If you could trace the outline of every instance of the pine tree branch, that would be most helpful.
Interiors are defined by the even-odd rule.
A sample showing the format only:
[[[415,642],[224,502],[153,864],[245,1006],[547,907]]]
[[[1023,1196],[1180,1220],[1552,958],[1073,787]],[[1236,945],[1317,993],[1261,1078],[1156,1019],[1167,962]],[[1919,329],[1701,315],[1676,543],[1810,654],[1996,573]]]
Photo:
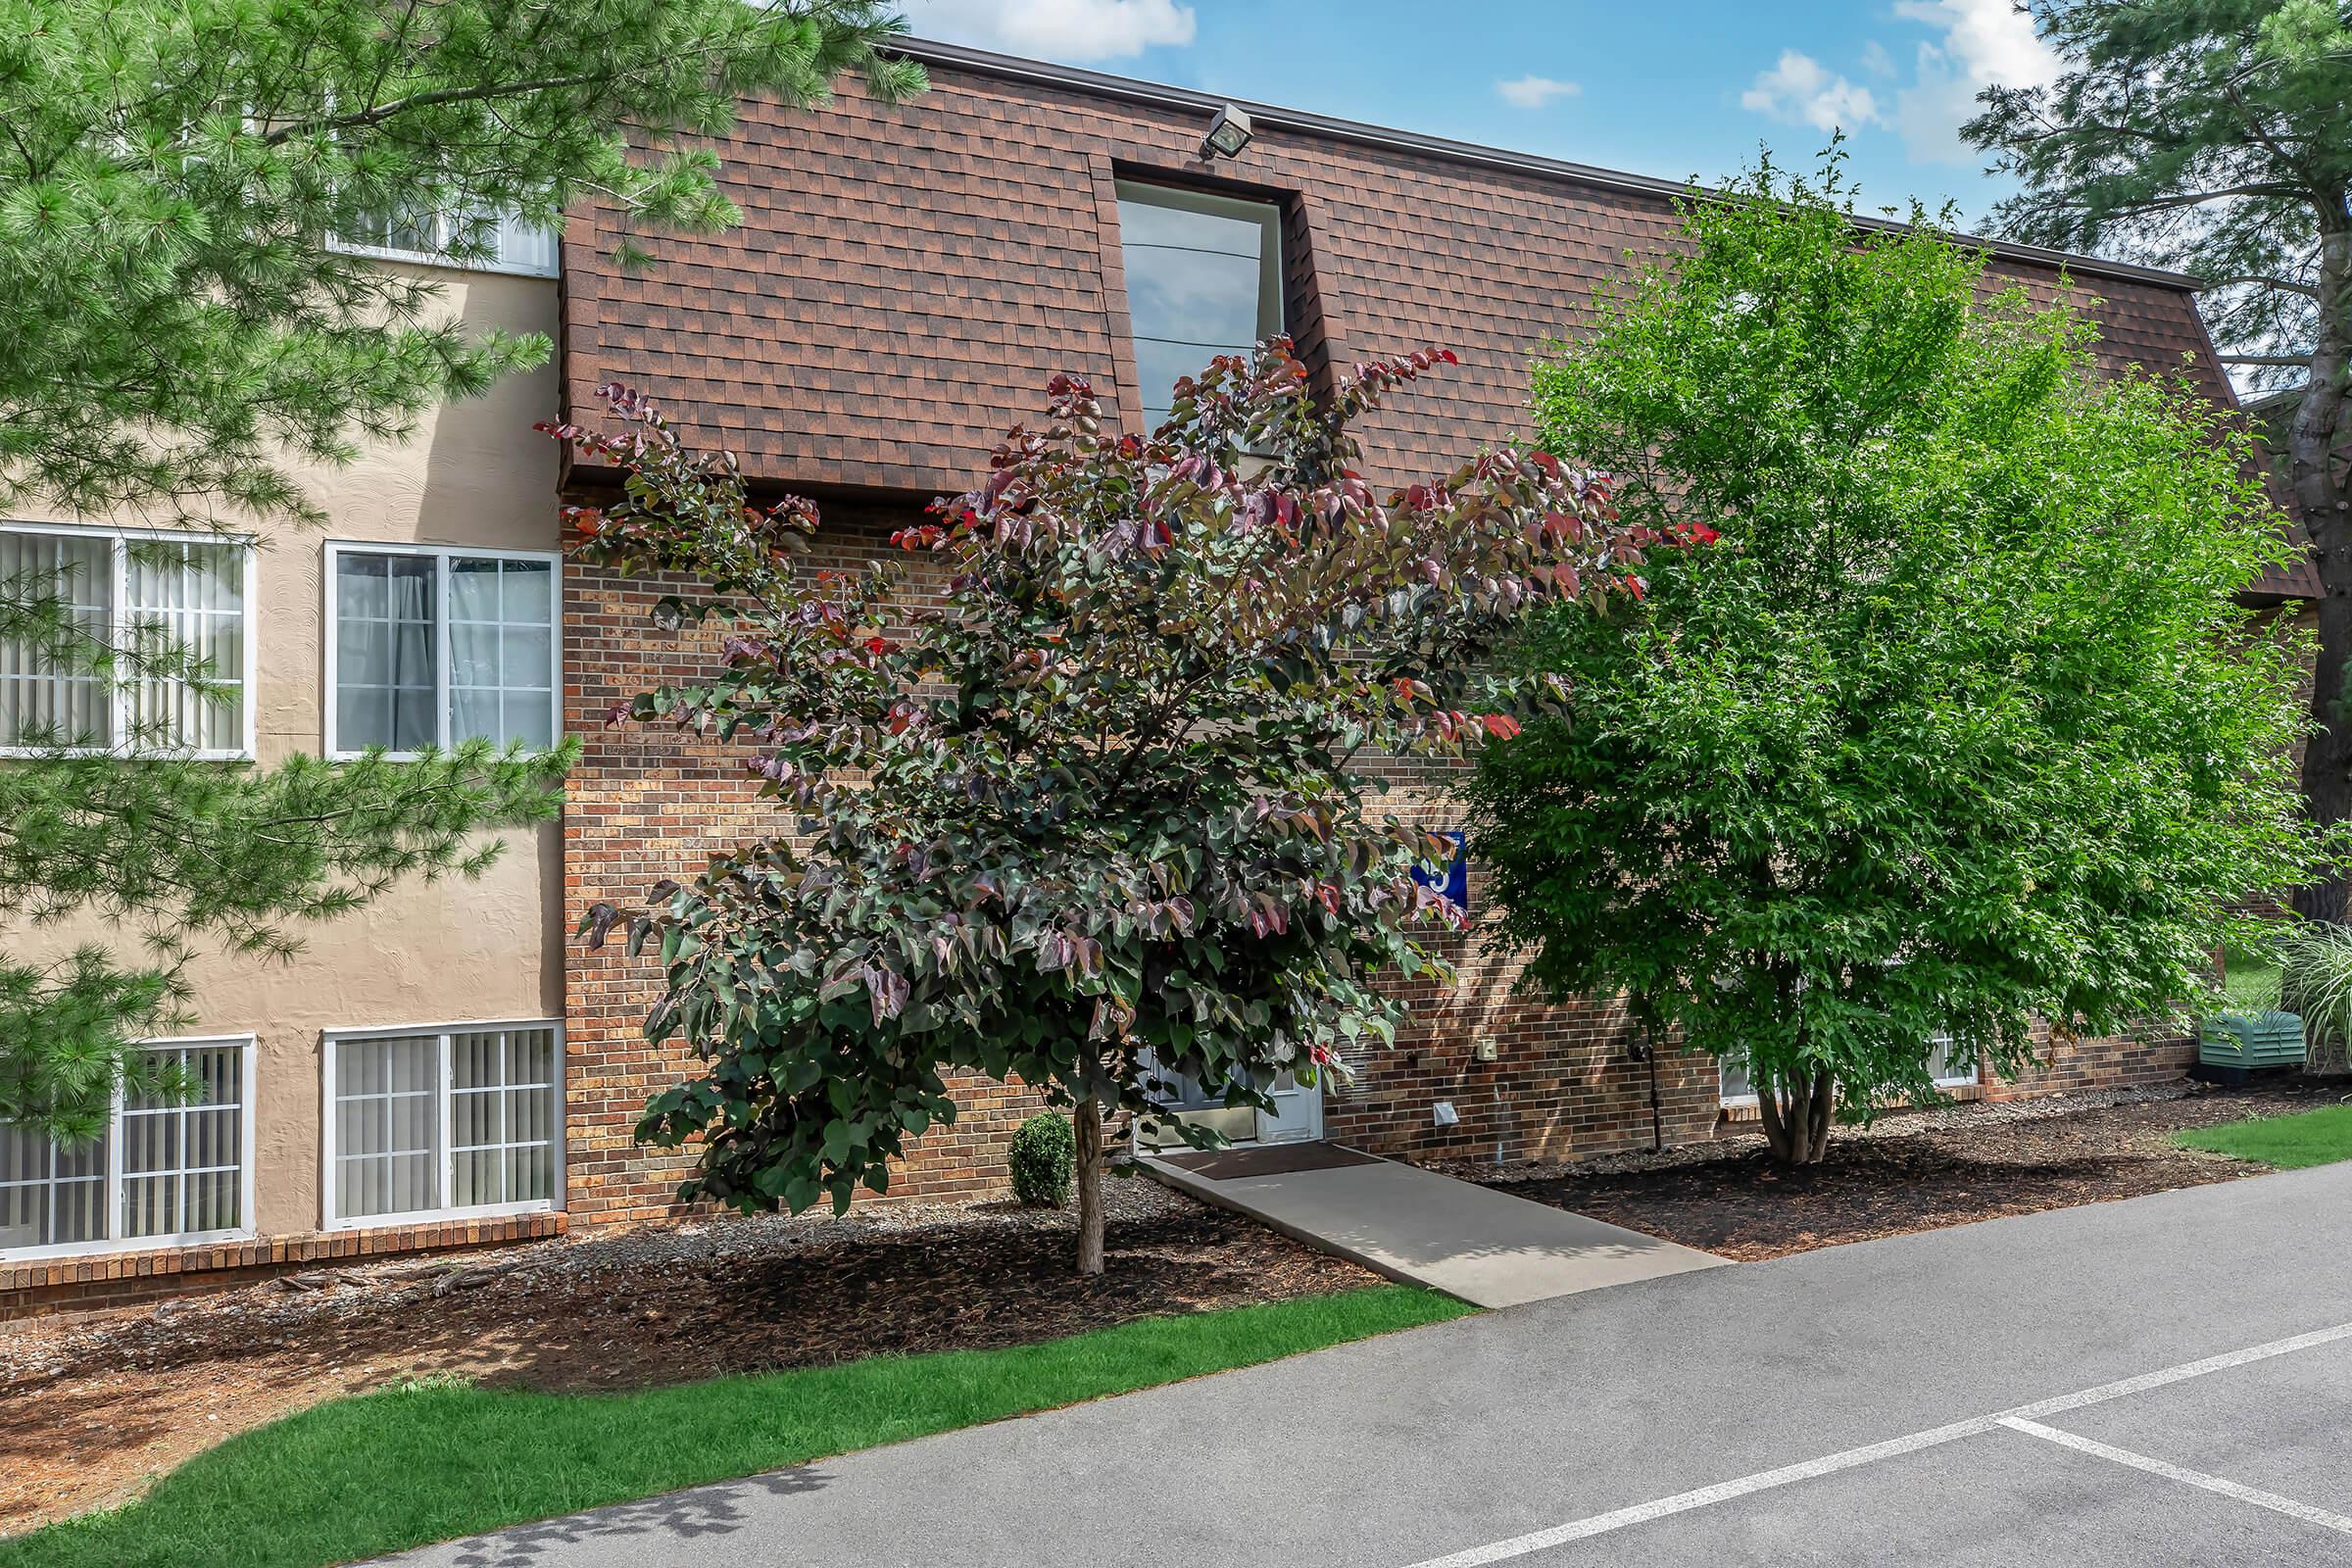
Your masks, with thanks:
[[[2200,281],[2198,287],[2201,292],[2231,286],[2252,284],[2316,299],[2320,294],[2315,286],[2267,274],[2247,273],[2215,277]]]

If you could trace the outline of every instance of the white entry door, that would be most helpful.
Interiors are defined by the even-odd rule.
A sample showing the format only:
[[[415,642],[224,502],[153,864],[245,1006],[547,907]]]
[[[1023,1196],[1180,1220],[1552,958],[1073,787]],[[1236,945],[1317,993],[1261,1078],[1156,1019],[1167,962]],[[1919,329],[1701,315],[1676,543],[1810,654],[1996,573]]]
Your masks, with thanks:
[[[1221,1096],[1213,1100],[1189,1076],[1166,1069],[1156,1069],[1170,1091],[1161,1097],[1161,1103],[1196,1125],[1212,1128],[1235,1144],[1273,1144],[1317,1141],[1324,1135],[1320,1087],[1301,1086],[1288,1070],[1276,1077],[1269,1092],[1274,1108],[1260,1111],[1247,1106],[1225,1107]]]
[[[1319,1086],[1300,1085],[1287,1069],[1278,1076],[1270,1092],[1275,1109],[1256,1113],[1258,1143],[1269,1144],[1315,1141],[1322,1137],[1322,1109]]]

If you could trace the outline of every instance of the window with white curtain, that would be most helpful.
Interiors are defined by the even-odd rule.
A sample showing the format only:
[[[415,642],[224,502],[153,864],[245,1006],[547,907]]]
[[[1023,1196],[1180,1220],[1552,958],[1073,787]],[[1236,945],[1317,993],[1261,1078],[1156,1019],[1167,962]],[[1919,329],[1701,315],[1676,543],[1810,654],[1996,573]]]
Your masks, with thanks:
[[[331,755],[354,756],[373,746],[401,756],[477,738],[539,749],[553,746],[559,730],[558,557],[545,554],[335,544],[328,546],[329,694],[326,744]]]
[[[563,1169],[562,1029],[554,1021],[329,1034],[324,1052],[329,1129],[326,1142],[325,1222],[329,1229],[422,1216],[510,1212],[558,1206]]]
[[[70,1149],[39,1133],[0,1123],[0,1257],[208,1243],[252,1236],[252,1038],[161,1041],[143,1049],[176,1065],[198,1093],[184,1103],[137,1091],[120,1093],[107,1131],[94,1143]]]
[[[550,277],[559,275],[557,231],[528,223],[513,214],[503,215],[488,237],[488,255],[459,259],[449,254],[458,224],[449,215],[405,209],[362,223],[333,239],[333,248],[357,254],[472,270]]]
[[[11,524],[0,524],[0,581],[16,599],[53,593],[92,648],[140,649],[165,655],[181,668],[117,683],[92,671],[86,658],[63,658],[32,642],[0,642],[0,748],[156,752],[224,759],[252,755],[251,648],[246,621],[253,589],[253,548],[242,539]],[[202,664],[194,681],[185,667],[191,659]]]
[[[1284,331],[1280,209],[1275,204],[1122,180],[1116,186],[1127,298],[1145,428],[1156,427],[1169,414],[1175,380],[1196,374],[1220,354],[1249,354],[1257,342]]]

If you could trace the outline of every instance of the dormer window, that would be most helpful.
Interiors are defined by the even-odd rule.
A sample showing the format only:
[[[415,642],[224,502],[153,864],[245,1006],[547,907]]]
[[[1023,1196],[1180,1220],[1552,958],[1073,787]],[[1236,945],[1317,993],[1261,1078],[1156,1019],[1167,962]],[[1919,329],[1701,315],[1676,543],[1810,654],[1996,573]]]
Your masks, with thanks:
[[[1284,332],[1282,213],[1274,203],[1123,180],[1117,183],[1122,249],[1144,429],[1155,428],[1170,413],[1173,384],[1222,354],[1248,354],[1258,341]]]

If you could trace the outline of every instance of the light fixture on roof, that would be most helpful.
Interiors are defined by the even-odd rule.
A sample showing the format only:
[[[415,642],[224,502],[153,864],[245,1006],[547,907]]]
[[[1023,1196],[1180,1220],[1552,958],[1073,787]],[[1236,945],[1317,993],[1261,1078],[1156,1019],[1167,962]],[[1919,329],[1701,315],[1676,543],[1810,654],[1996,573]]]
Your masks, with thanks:
[[[1211,159],[1220,156],[1230,158],[1237,157],[1252,139],[1253,131],[1250,116],[1229,102],[1219,109],[1200,145],[1201,157]]]

